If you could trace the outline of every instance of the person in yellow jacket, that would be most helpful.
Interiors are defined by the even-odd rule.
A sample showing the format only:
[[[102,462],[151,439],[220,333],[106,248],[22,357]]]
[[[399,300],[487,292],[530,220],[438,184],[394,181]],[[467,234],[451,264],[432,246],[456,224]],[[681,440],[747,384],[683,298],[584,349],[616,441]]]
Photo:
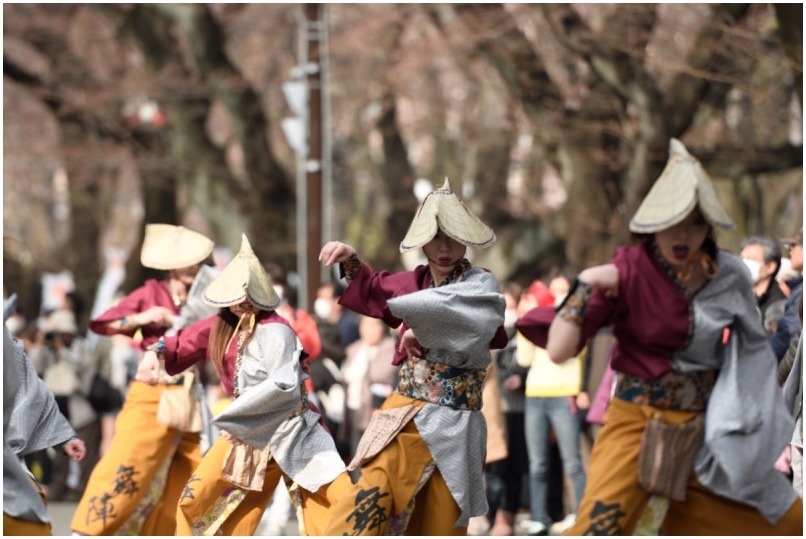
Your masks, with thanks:
[[[551,361],[546,350],[535,345],[518,332],[516,358],[518,364],[529,369],[525,385],[526,402],[525,418],[526,443],[529,456],[529,484],[531,519],[524,524],[527,535],[547,535],[552,524],[547,507],[549,482],[550,444],[550,428],[554,431],[561,456],[563,471],[570,478],[574,492],[574,509],[562,522],[564,527],[575,520],[575,514],[584,490],[586,478],[580,454],[580,426],[576,411],[576,399],[580,392],[582,377],[582,361],[577,357],[559,365]],[[533,302],[532,306],[553,305],[554,297],[546,285],[536,280],[525,293],[524,302]]]

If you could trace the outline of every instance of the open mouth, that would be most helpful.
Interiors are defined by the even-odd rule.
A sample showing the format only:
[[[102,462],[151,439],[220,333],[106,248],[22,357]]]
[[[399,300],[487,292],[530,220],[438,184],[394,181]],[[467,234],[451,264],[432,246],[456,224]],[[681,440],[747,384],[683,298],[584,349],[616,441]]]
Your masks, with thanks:
[[[686,246],[673,246],[672,251],[673,255],[676,260],[684,260],[688,259],[689,255],[689,248]]]

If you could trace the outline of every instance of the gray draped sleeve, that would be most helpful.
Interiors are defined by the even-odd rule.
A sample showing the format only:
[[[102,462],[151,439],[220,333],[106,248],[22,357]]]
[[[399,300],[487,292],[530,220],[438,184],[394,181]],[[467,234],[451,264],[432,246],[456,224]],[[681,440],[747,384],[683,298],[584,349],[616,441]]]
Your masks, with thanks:
[[[420,344],[429,350],[428,360],[457,367],[472,369],[484,369],[491,361],[490,344],[503,320],[505,301],[499,290],[498,282],[492,274],[480,268],[472,268],[465,273],[463,281],[439,287],[426,289],[387,300],[390,311],[397,317],[406,321]]]
[[[36,373],[24,351],[22,343],[13,340],[3,323],[3,422],[4,428],[3,451],[3,511],[8,515],[25,520],[40,522],[50,522],[50,518],[42,500],[32,483],[32,477],[22,461],[22,457],[36,451],[65,443],[75,436],[74,430],[58,410],[54,397]]]
[[[680,370],[720,369],[706,412],[704,441],[695,459],[695,470],[698,480],[709,489],[727,498],[755,507],[772,523],[777,522],[795,502],[797,495],[788,480],[774,468],[774,463],[781,454],[792,434],[793,422],[776,381],[776,360],[758,314],[748,271],[736,256],[721,251],[717,256],[718,273],[692,300],[694,320],[693,333],[689,344],[673,356],[673,363]],[[723,330],[730,328],[730,339],[727,345],[722,344]]]
[[[174,318],[173,326],[166,333],[166,337],[175,334],[178,330],[188,326],[202,319],[213,315],[217,313],[218,309],[207,304],[203,300],[203,292],[207,287],[217,276],[220,272],[217,269],[207,265],[202,265],[189,289],[185,303],[182,307],[178,316]]]
[[[332,438],[319,423],[319,414],[303,408],[302,386],[307,376],[302,372],[299,359],[302,352],[302,346],[293,330],[284,324],[270,323],[257,326],[244,352],[238,376],[239,396],[223,411],[212,419],[217,427],[231,433],[237,438],[257,448],[263,448],[269,445],[272,456],[284,472],[306,490],[314,492],[346,470],[343,460],[339,456]]]
[[[491,362],[490,343],[504,318],[505,302],[495,277],[481,268],[473,268],[465,273],[463,281],[435,288],[427,289],[391,299],[388,304],[393,314],[407,322],[420,344],[429,349],[427,360],[468,369],[486,369]],[[457,410],[427,402],[414,418],[415,425],[426,444],[454,499],[462,512],[454,526],[467,526],[470,517],[487,514],[488,505],[483,484],[483,471],[485,463],[487,428],[485,419],[480,410]]]

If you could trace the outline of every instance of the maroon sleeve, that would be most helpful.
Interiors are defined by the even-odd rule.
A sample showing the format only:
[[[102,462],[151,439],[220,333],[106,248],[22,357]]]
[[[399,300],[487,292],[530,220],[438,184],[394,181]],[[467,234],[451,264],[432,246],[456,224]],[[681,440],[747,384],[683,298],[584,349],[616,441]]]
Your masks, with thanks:
[[[503,326],[499,326],[490,344],[490,349],[502,349],[506,347],[509,340],[507,336],[506,331]]]
[[[209,337],[218,315],[217,314],[200,320],[189,326],[178,330],[174,336],[164,337],[166,347],[164,355],[166,371],[173,376],[189,368],[199,361],[206,359]]]
[[[89,328],[97,334],[102,335],[122,334],[132,337],[140,329],[142,336],[141,348],[144,348],[154,342],[166,332],[167,328],[154,325],[147,325],[140,328],[131,328],[125,330],[109,327],[109,323],[113,322],[130,315],[142,312],[154,306],[161,306],[167,308],[176,315],[179,311],[174,303],[167,285],[164,281],[158,281],[150,278],[145,284],[125,297],[116,305],[112,307],[96,318],[90,321]]]
[[[618,306],[623,300],[623,294],[617,299],[605,297],[603,289],[595,289],[585,311],[585,317],[581,329],[580,339],[576,353],[581,352],[588,340],[596,334],[600,328],[612,324]],[[536,307],[524,314],[515,324],[517,330],[521,332],[528,340],[537,346],[543,348],[547,347],[549,328],[556,315],[554,307]],[[619,290],[624,293],[629,269],[623,249],[619,249],[614,257],[608,262],[616,265],[619,270]]]
[[[130,328],[125,330],[109,327],[109,323],[143,311],[147,309],[152,300],[153,292],[150,288],[149,283],[136,289],[122,299],[114,306],[110,308],[99,316],[89,322],[89,329],[95,333],[101,335],[123,334],[129,336],[133,336],[137,328]]]
[[[374,272],[367,264],[362,262],[356,274],[339,300],[339,304],[357,313],[371,317],[381,319],[391,328],[397,328],[403,321],[393,316],[386,302],[393,297],[418,290],[415,273],[408,271],[391,274],[387,271]]]

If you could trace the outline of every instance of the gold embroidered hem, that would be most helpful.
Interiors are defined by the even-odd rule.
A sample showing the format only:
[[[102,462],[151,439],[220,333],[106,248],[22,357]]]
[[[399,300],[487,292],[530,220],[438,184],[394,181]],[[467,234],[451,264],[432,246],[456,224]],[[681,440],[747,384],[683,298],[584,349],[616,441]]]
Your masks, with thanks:
[[[220,527],[238,507],[246,496],[245,490],[237,487],[232,487],[224,492],[214,503],[211,508],[207,511],[193,524],[192,533],[195,536],[209,536],[216,535]]]

